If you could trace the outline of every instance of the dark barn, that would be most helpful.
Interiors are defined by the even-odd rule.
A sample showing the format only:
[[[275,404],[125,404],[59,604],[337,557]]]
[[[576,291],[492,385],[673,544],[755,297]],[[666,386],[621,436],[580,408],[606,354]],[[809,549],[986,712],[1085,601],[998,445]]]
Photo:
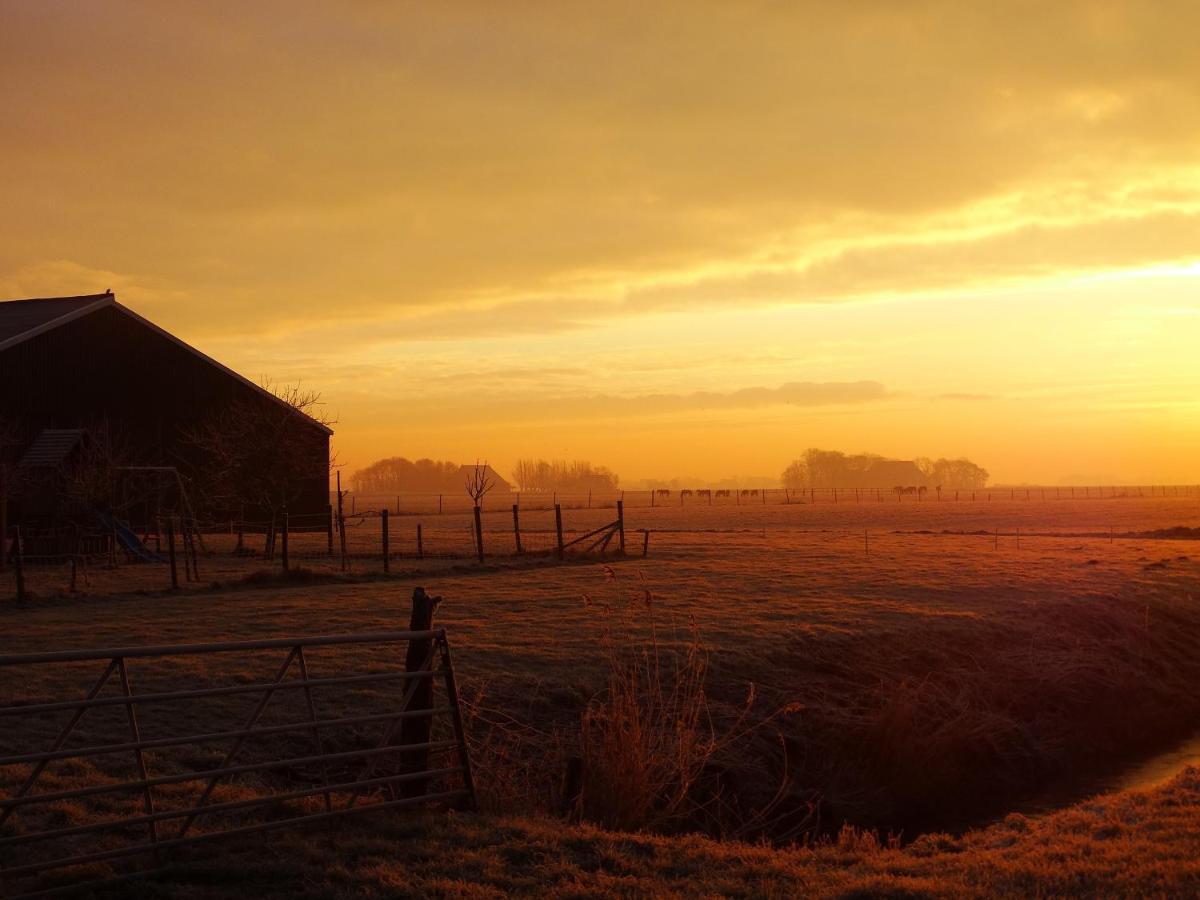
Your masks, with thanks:
[[[60,459],[104,449],[113,468],[119,462],[123,480],[168,479],[188,487],[204,516],[261,514],[263,509],[219,509],[203,502],[212,495],[201,478],[211,460],[206,459],[206,446],[194,437],[204,429],[212,429],[230,409],[248,417],[287,417],[287,446],[278,448],[295,470],[297,458],[304,463],[286,502],[290,514],[313,516],[327,512],[329,443],[331,428],[290,408],[283,401],[121,305],[111,292],[97,295],[0,302],[0,447],[7,479],[29,481],[38,467],[47,472]],[[7,491],[12,500],[7,509],[10,525],[46,507],[35,504],[36,492]],[[121,512],[97,501],[81,514]],[[272,461],[264,457],[256,463],[268,469]]]

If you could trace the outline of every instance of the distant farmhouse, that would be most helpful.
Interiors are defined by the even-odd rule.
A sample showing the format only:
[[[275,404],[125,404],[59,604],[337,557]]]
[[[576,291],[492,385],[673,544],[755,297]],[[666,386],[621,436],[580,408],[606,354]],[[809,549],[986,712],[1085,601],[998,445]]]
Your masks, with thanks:
[[[198,427],[210,428],[226,410],[263,410],[276,417],[295,415],[298,425],[288,430],[290,446],[277,448],[293,463],[298,455],[308,463],[288,504],[291,513],[316,514],[327,511],[330,428],[294,410],[278,398],[125,307],[110,292],[95,295],[0,302],[0,459],[6,479],[28,485],[22,493],[5,492],[9,524],[19,524],[22,514],[54,512],[28,483],[42,484],[90,450],[114,456],[119,443],[120,459],[108,459],[111,468],[130,474],[168,472],[179,484],[190,483],[209,464],[203,444],[193,439]],[[272,460],[262,457],[257,463],[268,470]],[[120,512],[96,508],[95,513]]]
[[[484,476],[491,486],[490,491],[494,493],[509,493],[513,491],[512,485],[498,473],[488,464],[465,464],[460,467],[457,482],[461,485],[465,485],[478,469],[482,469]]]

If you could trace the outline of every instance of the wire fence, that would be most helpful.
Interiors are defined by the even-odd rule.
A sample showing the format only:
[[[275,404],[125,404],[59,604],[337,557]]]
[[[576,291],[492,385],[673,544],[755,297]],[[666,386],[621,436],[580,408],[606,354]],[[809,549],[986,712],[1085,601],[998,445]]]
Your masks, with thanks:
[[[665,545],[666,535],[687,535],[688,552],[712,552],[721,534],[765,530],[797,537],[812,532],[829,541],[920,542],[937,535],[972,537],[995,544],[1067,537],[1108,540],[1200,538],[1194,501],[1200,494],[1194,487],[1144,487],[1097,490],[1089,488],[1011,488],[953,493],[887,502],[864,490],[834,497],[833,491],[759,493],[757,506],[713,491],[711,498],[694,493],[669,505],[648,506],[645,493],[557,497],[575,505],[544,506],[545,495],[488,496],[477,518],[472,507],[449,509],[443,497],[441,512],[395,514],[395,507],[359,505],[344,499],[341,519],[332,503],[325,513],[193,524],[174,518],[159,519],[143,534],[119,532],[117,528],[13,530],[0,555],[0,600],[11,596],[19,603],[82,593],[106,595],[196,589],[285,578],[367,576],[487,563],[508,566],[560,558],[607,558],[623,550],[638,556]],[[1074,489],[1076,500],[1104,499],[1108,506],[1055,506],[1053,501],[1070,499]],[[633,503],[635,527],[625,527],[626,505]]]
[[[1001,501],[1047,502],[1058,501],[1200,497],[1200,485],[1021,486],[950,488],[911,486],[884,488],[825,487],[622,490],[588,491],[492,492],[484,503],[486,509],[502,509],[515,504],[522,510],[552,511],[557,506],[566,509],[615,509],[618,501],[622,501],[626,509],[677,507],[875,503],[927,503],[932,502],[983,503]],[[395,515],[445,515],[471,512],[474,502],[463,492],[446,493],[426,492],[381,493],[345,491],[343,502],[348,515],[388,510]],[[331,504],[336,505],[336,493],[331,493]]]
[[[424,521],[418,517],[395,516],[385,509],[350,514],[284,515],[276,519],[234,520],[194,526],[175,517],[155,520],[144,533],[98,529],[83,541],[73,532],[51,534],[13,529],[2,556],[17,603],[59,593],[155,591],[222,585],[232,581],[313,575],[366,575],[474,562],[478,563],[611,555],[624,548],[623,509],[618,502],[615,513],[604,509],[588,515],[560,510],[510,510],[502,514],[447,514]],[[578,543],[582,537],[597,537],[596,545]]]

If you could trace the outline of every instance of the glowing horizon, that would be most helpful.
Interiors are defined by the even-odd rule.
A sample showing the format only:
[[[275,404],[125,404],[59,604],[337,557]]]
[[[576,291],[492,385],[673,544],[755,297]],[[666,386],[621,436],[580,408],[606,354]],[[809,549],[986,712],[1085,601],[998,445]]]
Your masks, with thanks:
[[[115,291],[120,301],[240,372],[320,389],[335,417],[338,458],[352,471],[386,455],[489,462],[506,476],[517,457],[582,458],[614,468],[623,478],[774,476],[807,446],[896,456],[969,456],[1000,483],[1194,483],[1200,480],[1200,93],[1200,59],[1190,45],[1200,14],[1190,3],[1015,4],[993,11],[953,4],[688,4],[659,8],[530,3],[520,11],[470,3],[425,8],[373,3],[267,3],[235,8],[49,3],[6,7],[0,28],[1,148],[0,298]]]

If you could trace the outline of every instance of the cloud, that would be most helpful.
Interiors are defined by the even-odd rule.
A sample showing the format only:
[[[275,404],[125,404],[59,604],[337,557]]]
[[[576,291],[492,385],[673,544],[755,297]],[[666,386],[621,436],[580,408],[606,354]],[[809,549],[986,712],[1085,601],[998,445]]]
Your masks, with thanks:
[[[0,44],[1,113],[0,182],[7,213],[0,229],[0,277],[63,258],[88,270],[121,274],[151,288],[170,323],[214,334],[286,335],[314,325],[441,340],[463,332],[554,333],[610,316],[721,304],[830,302],[877,291],[899,292],[1197,256],[1200,185],[1193,151],[1200,138],[1200,62],[1188,39],[1200,26],[1196,5],[1071,2],[1006,10],[978,4],[666,4],[647,17],[642,9],[567,3],[529,6],[269,3],[225,9],[124,2],[92,7],[51,1],[7,9]],[[96,46],[121,47],[106,66],[94,66]]]
[[[768,407],[790,407],[801,409],[863,404],[885,400],[891,396],[884,385],[875,381],[849,382],[790,382],[777,387],[749,387],[727,392],[701,391],[686,393],[660,393],[624,396],[605,394],[560,394],[542,395],[483,390],[477,394],[461,394],[439,398],[409,397],[404,404],[404,415],[426,422],[437,420],[484,422],[505,422],[555,420],[624,421],[635,418],[686,416],[699,413],[751,410]]]
[[[932,399],[939,400],[968,402],[983,401],[987,401],[996,399],[995,395],[983,393],[957,392],[949,392],[935,395]]]

